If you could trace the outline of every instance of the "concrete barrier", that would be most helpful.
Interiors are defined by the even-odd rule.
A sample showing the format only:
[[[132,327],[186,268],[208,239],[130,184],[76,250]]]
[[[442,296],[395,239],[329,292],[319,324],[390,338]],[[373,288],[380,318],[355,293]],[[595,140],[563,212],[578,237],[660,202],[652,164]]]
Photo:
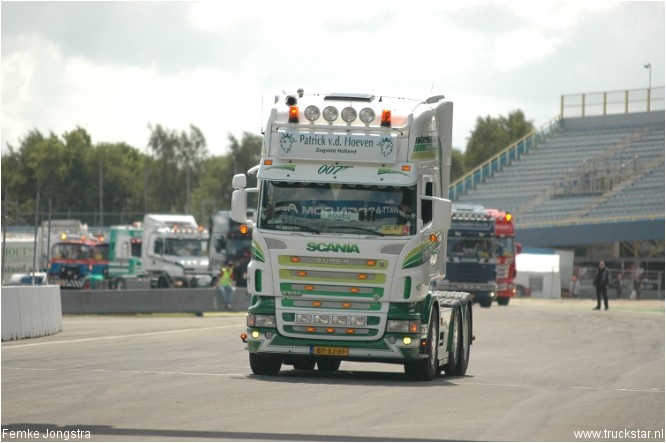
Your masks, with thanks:
[[[124,314],[147,313],[179,313],[190,312],[194,313],[236,311],[246,311],[250,304],[250,297],[245,288],[237,288],[231,310],[227,309],[220,293],[214,288],[188,288],[184,289],[148,289],[108,290],[61,290],[62,313],[66,315],[83,314]]]
[[[2,341],[30,338],[52,335],[62,331],[63,329],[60,288],[56,286],[7,286],[2,288],[1,297]]]

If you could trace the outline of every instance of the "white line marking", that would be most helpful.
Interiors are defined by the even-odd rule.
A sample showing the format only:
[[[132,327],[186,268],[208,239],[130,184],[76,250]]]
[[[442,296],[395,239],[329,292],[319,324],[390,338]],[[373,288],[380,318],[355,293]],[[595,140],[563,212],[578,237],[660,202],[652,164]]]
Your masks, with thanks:
[[[237,324],[235,325],[226,325],[210,327],[195,328],[175,330],[159,331],[132,334],[109,336],[83,338],[77,339],[61,340],[37,342],[33,343],[19,344],[3,343],[2,348],[3,352],[10,349],[57,344],[64,344],[77,343],[101,340],[109,340],[131,338],[155,335],[159,335],[200,331],[215,329],[238,328],[244,328],[243,324]]]

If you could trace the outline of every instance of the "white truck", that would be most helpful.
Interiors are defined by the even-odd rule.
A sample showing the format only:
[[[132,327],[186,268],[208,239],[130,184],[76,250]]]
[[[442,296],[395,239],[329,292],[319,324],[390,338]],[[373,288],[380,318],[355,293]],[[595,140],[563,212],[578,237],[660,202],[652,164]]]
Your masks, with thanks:
[[[303,370],[336,371],[343,360],[402,364],[409,379],[430,380],[443,370],[448,374],[466,374],[472,341],[472,302],[470,294],[432,291],[432,282],[445,276],[447,231],[451,221],[451,202],[442,197],[448,193],[453,105],[440,95],[421,101],[366,94],[306,94],[300,89],[297,94],[277,97],[266,126],[260,164],[248,172],[257,174],[258,186],[248,190],[245,174],[233,176],[232,217],[252,229],[252,254],[247,275],[247,288],[252,297],[242,338],[248,345],[250,369],[256,374],[275,375],[284,364]],[[247,219],[247,193],[258,192],[257,222]]]
[[[140,221],[131,225],[123,225],[111,226],[109,232],[109,257],[107,278],[109,288],[121,290],[128,288],[128,285],[135,287],[140,286],[134,283],[143,275],[141,256],[143,231]]]
[[[143,219],[142,228],[141,265],[143,273],[147,275],[150,280],[151,287],[159,288],[178,287],[203,287],[210,286],[213,281],[213,274],[209,271],[208,250],[209,235],[207,230],[197,224],[195,218],[191,215],[172,215],[146,214]]]

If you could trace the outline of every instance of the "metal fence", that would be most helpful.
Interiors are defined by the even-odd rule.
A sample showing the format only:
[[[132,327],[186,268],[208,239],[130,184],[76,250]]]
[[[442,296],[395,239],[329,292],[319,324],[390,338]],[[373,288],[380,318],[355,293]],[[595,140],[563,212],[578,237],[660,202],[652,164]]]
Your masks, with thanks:
[[[655,88],[641,89],[571,94],[561,96],[560,111],[561,118],[565,118],[608,115],[613,114],[623,114],[664,110],[664,86]]]

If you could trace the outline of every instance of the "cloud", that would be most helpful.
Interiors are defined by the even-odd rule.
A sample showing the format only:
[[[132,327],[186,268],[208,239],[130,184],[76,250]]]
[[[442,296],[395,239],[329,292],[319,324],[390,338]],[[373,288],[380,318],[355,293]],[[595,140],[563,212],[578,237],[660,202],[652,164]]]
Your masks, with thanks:
[[[455,102],[454,145],[462,148],[478,116],[503,115],[520,108],[539,126],[558,112],[560,94],[646,86],[648,77],[642,64],[652,62],[654,83],[664,74],[664,2],[473,1],[447,2],[424,0],[412,5],[396,0],[378,3],[341,0],[322,11],[321,4],[303,0],[293,0],[286,9],[281,3],[247,0],[231,6],[223,2],[2,2],[2,144],[15,143],[32,128],[59,134],[81,125],[98,141],[124,141],[140,149],[147,143],[149,122],[185,131],[191,123],[203,129],[212,154],[225,153],[228,133],[240,136],[243,131],[260,132],[274,93],[283,90],[367,92],[419,98],[442,93]]]

